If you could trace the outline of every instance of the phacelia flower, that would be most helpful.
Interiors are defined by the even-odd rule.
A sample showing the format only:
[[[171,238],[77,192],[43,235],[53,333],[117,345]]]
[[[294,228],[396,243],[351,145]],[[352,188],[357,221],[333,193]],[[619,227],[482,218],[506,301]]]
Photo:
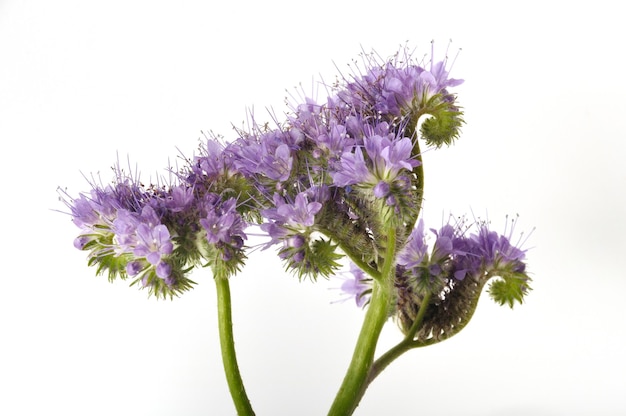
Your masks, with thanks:
[[[275,223],[296,229],[301,228],[305,228],[313,226],[315,222],[315,215],[322,209],[322,203],[317,201],[309,201],[309,196],[307,192],[300,192],[291,203],[278,194],[274,194],[273,200],[275,208],[269,208],[261,211],[262,215]]]
[[[426,257],[428,246],[425,240],[426,238],[424,232],[424,224],[423,219],[420,218],[416,226],[411,233],[408,238],[403,249],[398,252],[398,264],[403,266],[407,269],[411,269],[421,264]]]
[[[223,243],[229,245],[241,246],[241,242],[247,238],[244,232],[245,225],[239,213],[236,208],[238,201],[234,198],[230,198],[224,202],[216,201],[207,208],[207,212],[205,217],[200,219],[200,223],[206,231],[206,239],[210,244]]]
[[[146,224],[142,223],[137,226],[137,235],[138,239],[137,244],[132,253],[137,257],[145,257],[148,262],[153,265],[158,265],[161,261],[163,256],[171,254],[173,249],[173,245],[170,239],[170,234],[166,226],[161,224],[157,225],[153,228]]]
[[[359,268],[354,263],[350,263],[350,271],[347,273],[350,277],[345,278],[339,289],[341,290],[344,296],[344,300],[353,298],[358,307],[362,307],[368,304],[371,296],[372,287],[371,284],[371,279]]]
[[[511,242],[511,232],[502,235],[490,230],[485,222],[474,224],[477,230],[473,233],[460,221],[442,226],[439,230],[431,230],[435,240],[429,254],[423,229],[423,222],[420,220],[416,229],[412,232],[405,245],[398,253],[398,266],[395,283],[398,297],[397,317],[402,329],[408,331],[426,294],[430,293],[435,299],[429,306],[433,311],[426,314],[426,320],[418,337],[436,333],[436,337],[450,336],[463,327],[459,323],[469,320],[484,285],[493,278],[488,292],[496,302],[501,304],[505,303],[512,307],[515,302],[521,303],[525,294],[529,291],[530,278],[526,272],[525,251],[518,245]]]
[[[381,63],[375,55],[365,55],[363,74],[355,76],[347,84],[345,88],[339,92],[337,99],[347,105],[352,106],[363,112],[369,112],[391,118],[398,117],[426,108],[430,99],[436,94],[447,93],[446,89],[462,84],[463,80],[450,78],[447,69],[447,58],[442,61],[435,62],[433,49],[430,62],[430,68],[426,69],[421,65],[416,63],[408,52],[403,56],[398,55],[395,60]]]
[[[421,163],[412,156],[413,145],[411,139],[407,137],[395,137],[387,123],[382,123],[373,128],[368,126],[366,135],[363,140],[363,146],[367,155],[366,159],[360,146],[356,146],[350,151],[344,152],[341,158],[339,170],[330,173],[336,186],[355,185],[368,185],[375,188],[382,181],[392,184],[399,176],[402,171],[410,171]]]
[[[258,176],[259,179],[263,178],[278,182],[283,182],[290,178],[293,162],[292,150],[297,150],[299,141],[292,136],[289,131],[274,130],[256,135],[247,135],[239,139],[229,147],[229,151],[233,153],[235,167],[246,176]]]

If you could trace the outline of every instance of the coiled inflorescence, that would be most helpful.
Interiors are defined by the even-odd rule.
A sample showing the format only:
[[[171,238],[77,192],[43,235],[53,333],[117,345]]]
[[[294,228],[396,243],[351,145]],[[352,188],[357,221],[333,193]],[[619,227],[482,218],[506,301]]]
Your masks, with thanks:
[[[89,253],[89,263],[110,278],[129,278],[158,297],[172,297],[192,287],[188,274],[197,265],[210,267],[217,278],[230,277],[244,266],[248,228],[254,225],[270,238],[264,247],[278,245],[278,254],[288,268],[301,278],[334,275],[343,256],[348,256],[361,272],[377,280],[390,242],[386,230],[394,229],[395,315],[404,331],[409,331],[426,293],[437,295],[426,313],[418,338],[448,333],[463,320],[485,281],[498,274],[502,279],[493,285],[490,293],[500,304],[520,301],[528,289],[523,259],[525,253],[510,243],[509,236],[500,236],[482,225],[474,235],[449,224],[434,232],[435,241],[429,252],[422,221],[418,221],[422,200],[423,181],[419,140],[434,148],[450,144],[458,137],[463,118],[455,96],[448,90],[463,82],[448,77],[447,60],[421,65],[403,51],[385,62],[365,54],[362,69],[331,88],[331,94],[323,103],[307,97],[292,105],[286,121],[275,128],[254,124],[249,131],[237,130],[239,137],[227,144],[212,135],[202,145],[199,155],[187,161],[171,185],[143,187],[138,179],[117,168],[114,182],[104,186],[92,182],[92,190],[75,198],[61,194],[80,232],[74,246]],[[369,277],[347,285],[360,306],[367,303]]]

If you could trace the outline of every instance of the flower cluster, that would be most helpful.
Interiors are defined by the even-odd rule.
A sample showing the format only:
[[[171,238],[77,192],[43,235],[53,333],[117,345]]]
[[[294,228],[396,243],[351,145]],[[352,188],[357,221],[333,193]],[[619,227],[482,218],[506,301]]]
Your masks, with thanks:
[[[430,229],[430,234],[425,233],[424,220],[420,219],[402,249],[398,252],[394,283],[395,291],[395,317],[404,333],[409,332],[426,295],[436,297],[429,307],[429,314],[423,324],[421,333],[416,335],[426,338],[430,336],[443,337],[451,336],[461,323],[467,321],[482,287],[493,277],[500,278],[490,283],[489,293],[498,304],[507,304],[511,307],[517,302],[522,303],[524,297],[530,289],[529,284],[531,280],[526,271],[525,250],[521,248],[521,241],[512,243],[515,220],[510,229],[503,234],[490,230],[487,223],[481,221],[467,227],[462,219],[450,224],[446,224],[439,229]],[[342,289],[346,294],[354,297],[359,305],[364,305],[372,288],[365,283],[361,270],[352,270],[353,278],[343,284]],[[428,243],[430,236],[434,241],[430,248]]]
[[[168,186],[142,186],[137,178],[125,174],[117,167],[115,181],[109,186],[93,186],[92,192],[73,198],[63,195],[75,223],[81,230],[74,245],[89,252],[89,263],[108,273],[110,279],[131,277],[158,296],[173,296],[191,287],[187,274],[197,265],[210,266],[215,276],[230,277],[246,262],[246,227],[256,224],[269,238],[264,247],[278,246],[278,256],[301,278],[334,275],[345,255],[363,272],[375,276],[385,259],[389,225],[397,235],[396,285],[418,298],[427,292],[442,294],[457,282],[478,281],[497,272],[505,279],[523,274],[523,252],[511,245],[508,239],[482,227],[477,234],[466,235],[459,227],[447,225],[434,232],[435,242],[428,253],[422,221],[417,221],[422,200],[423,181],[419,140],[436,147],[453,142],[463,121],[455,95],[448,91],[463,81],[448,77],[447,60],[420,65],[405,51],[383,62],[374,55],[364,55],[363,69],[334,86],[324,103],[307,97],[292,106],[286,121],[273,127],[254,124],[249,131],[237,130],[239,137],[227,144],[216,137],[209,137],[199,151],[176,175],[176,183]],[[494,285],[492,292],[499,302],[512,304],[512,299],[521,300],[523,286],[513,296],[509,286]],[[408,302],[399,288],[397,305]],[[357,295],[358,304],[366,304],[366,296]],[[362,279],[351,289],[363,287]]]
[[[231,273],[237,270],[245,258],[243,247],[245,223],[236,208],[237,202],[234,198],[223,200],[218,194],[207,192],[201,181],[179,183],[168,187],[160,186],[143,187],[137,178],[126,174],[117,166],[115,180],[111,185],[104,186],[93,183],[91,192],[81,194],[75,199],[63,192],[63,198],[69,209],[74,223],[81,229],[74,243],[75,247],[89,252],[89,265],[97,265],[97,274],[107,272],[109,279],[133,277],[133,283],[149,289],[157,297],[171,297],[189,289],[194,282],[188,279],[187,272],[197,264],[207,264],[213,268],[215,273]]]
[[[417,63],[405,49],[386,61],[367,53],[355,72],[329,88],[330,95],[322,102],[306,96],[291,103],[284,123],[275,118],[274,126],[252,122],[249,129],[235,129],[237,137],[229,143],[211,134],[201,145],[198,155],[185,160],[183,168],[170,172],[170,182],[143,186],[138,177],[126,174],[117,165],[113,182],[105,186],[92,181],[92,190],[73,198],[64,191],[60,194],[80,232],[73,245],[88,253],[88,263],[112,280],[131,278],[132,284],[149,290],[150,295],[172,298],[194,286],[189,274],[198,266],[211,268],[218,293],[219,328],[227,377],[238,414],[254,414],[245,394],[234,355],[228,279],[241,269],[251,248],[246,245],[251,228],[267,237],[261,249],[275,248],[285,267],[300,279],[336,276],[346,256],[352,268],[340,287],[345,299],[353,299],[358,307],[369,308],[347,374],[329,414],[352,414],[369,383],[393,360],[407,350],[439,342],[459,332],[469,322],[486,282],[490,282],[488,292],[497,303],[513,306],[531,289],[521,242],[512,242],[513,228],[498,235],[484,221],[468,225],[459,219],[427,232],[420,216],[424,186],[422,145],[434,148],[452,144],[459,134],[463,114],[451,89],[464,81],[449,77],[448,60]],[[381,329],[388,318],[394,318],[405,336],[400,343],[375,360],[374,354]]]

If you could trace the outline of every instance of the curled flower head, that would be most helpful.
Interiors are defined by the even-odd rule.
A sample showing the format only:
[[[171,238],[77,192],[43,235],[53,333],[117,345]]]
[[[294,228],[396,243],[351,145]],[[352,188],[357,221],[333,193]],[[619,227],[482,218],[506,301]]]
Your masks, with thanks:
[[[360,77],[355,77],[354,81],[349,83],[344,93],[340,95],[343,99],[356,105],[361,101],[362,105],[366,105],[380,113],[396,117],[405,115],[410,112],[426,108],[430,99],[435,95],[445,92],[447,88],[462,84],[464,80],[449,78],[447,69],[447,58],[437,63],[434,59],[434,43],[431,52],[430,68],[426,69],[422,64],[415,62],[410,53],[405,49],[403,56],[400,52],[394,59],[381,63],[374,54],[365,57],[365,74]]]
[[[449,67],[432,59],[429,66],[416,62],[406,50],[388,61],[380,61],[371,54],[364,59],[365,69],[335,85],[325,100],[303,99],[293,105],[285,123],[274,118],[273,126],[256,123],[253,118],[248,130],[236,130],[238,137],[228,144],[215,135],[206,136],[198,156],[186,160],[189,165],[173,174],[176,183],[160,183],[144,186],[136,175],[125,175],[119,167],[115,168],[116,178],[107,186],[92,186],[92,190],[67,201],[74,222],[80,230],[74,246],[89,252],[89,262],[111,277],[132,278],[158,295],[178,294],[192,285],[185,275],[197,265],[210,266],[216,276],[227,277],[239,270],[245,259],[246,226],[257,223],[270,239],[266,246],[279,245],[278,254],[298,275],[327,276],[335,271],[341,254],[335,250],[338,246],[353,258],[360,257],[364,264],[376,264],[385,250],[387,224],[398,226],[403,241],[417,219],[421,202],[422,179],[420,167],[418,120],[423,114],[431,117],[421,124],[422,136],[428,140],[438,135],[447,138],[460,122],[460,112],[448,90],[462,82],[449,77]],[[432,254],[404,265],[406,274],[425,266],[431,276],[446,279],[453,264],[463,264],[462,274],[458,267],[454,276],[469,276],[477,266],[468,260],[463,263],[459,254],[441,237],[434,244]],[[491,237],[477,235],[477,241],[491,241]],[[506,256],[499,255],[497,263],[503,265]]]
[[[363,69],[351,78],[346,80],[346,85],[338,90],[337,95],[333,100],[335,108],[355,108],[358,113],[389,122],[399,119],[407,119],[412,130],[416,127],[419,117],[425,114],[433,116],[422,123],[421,132],[427,143],[438,147],[444,144],[449,145],[458,136],[460,127],[463,123],[462,114],[456,102],[456,97],[447,89],[460,85],[464,80],[449,78],[448,57],[441,61],[434,61],[434,44],[431,53],[430,66],[414,60],[411,53],[405,49],[388,61],[381,61],[376,54],[364,55]]]
[[[138,177],[125,174],[117,165],[114,169],[116,175],[114,183],[102,187],[93,180],[91,191],[74,199],[63,192],[62,196],[76,225],[80,228],[80,235],[75,241],[76,247],[89,253],[89,265],[96,265],[98,274],[107,273],[109,280],[133,278],[132,285],[141,282],[141,287],[148,287],[151,294],[161,297],[177,295],[191,287],[191,281],[187,279],[184,272],[186,266],[197,261],[198,255],[193,246],[186,243],[187,239],[195,241],[188,220],[197,217],[198,210],[193,200],[194,191],[183,185],[175,184],[169,188],[157,184],[146,187],[140,184]]]
[[[521,247],[521,241],[516,244],[511,242],[511,232],[500,234],[489,229],[486,223],[475,223],[475,233],[461,221],[445,225],[438,230],[431,230],[435,240],[432,250],[428,253],[423,230],[422,220],[411,234],[404,248],[398,253],[398,267],[396,276],[397,300],[397,319],[403,331],[408,331],[425,296],[433,296],[435,300],[430,303],[424,324],[417,337],[426,337],[433,333],[438,337],[448,337],[457,332],[470,318],[482,289],[487,282],[491,281],[489,293],[498,304],[507,304],[512,307],[515,302],[521,303],[525,294],[529,291],[530,278],[526,272],[526,267],[524,262],[525,252]]]

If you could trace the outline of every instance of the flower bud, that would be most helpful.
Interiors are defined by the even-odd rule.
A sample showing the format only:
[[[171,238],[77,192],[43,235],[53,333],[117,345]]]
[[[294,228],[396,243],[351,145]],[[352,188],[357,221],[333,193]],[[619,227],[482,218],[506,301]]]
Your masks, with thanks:
[[[131,277],[135,276],[144,269],[142,262],[138,261],[130,261],[126,266],[126,273]]]

